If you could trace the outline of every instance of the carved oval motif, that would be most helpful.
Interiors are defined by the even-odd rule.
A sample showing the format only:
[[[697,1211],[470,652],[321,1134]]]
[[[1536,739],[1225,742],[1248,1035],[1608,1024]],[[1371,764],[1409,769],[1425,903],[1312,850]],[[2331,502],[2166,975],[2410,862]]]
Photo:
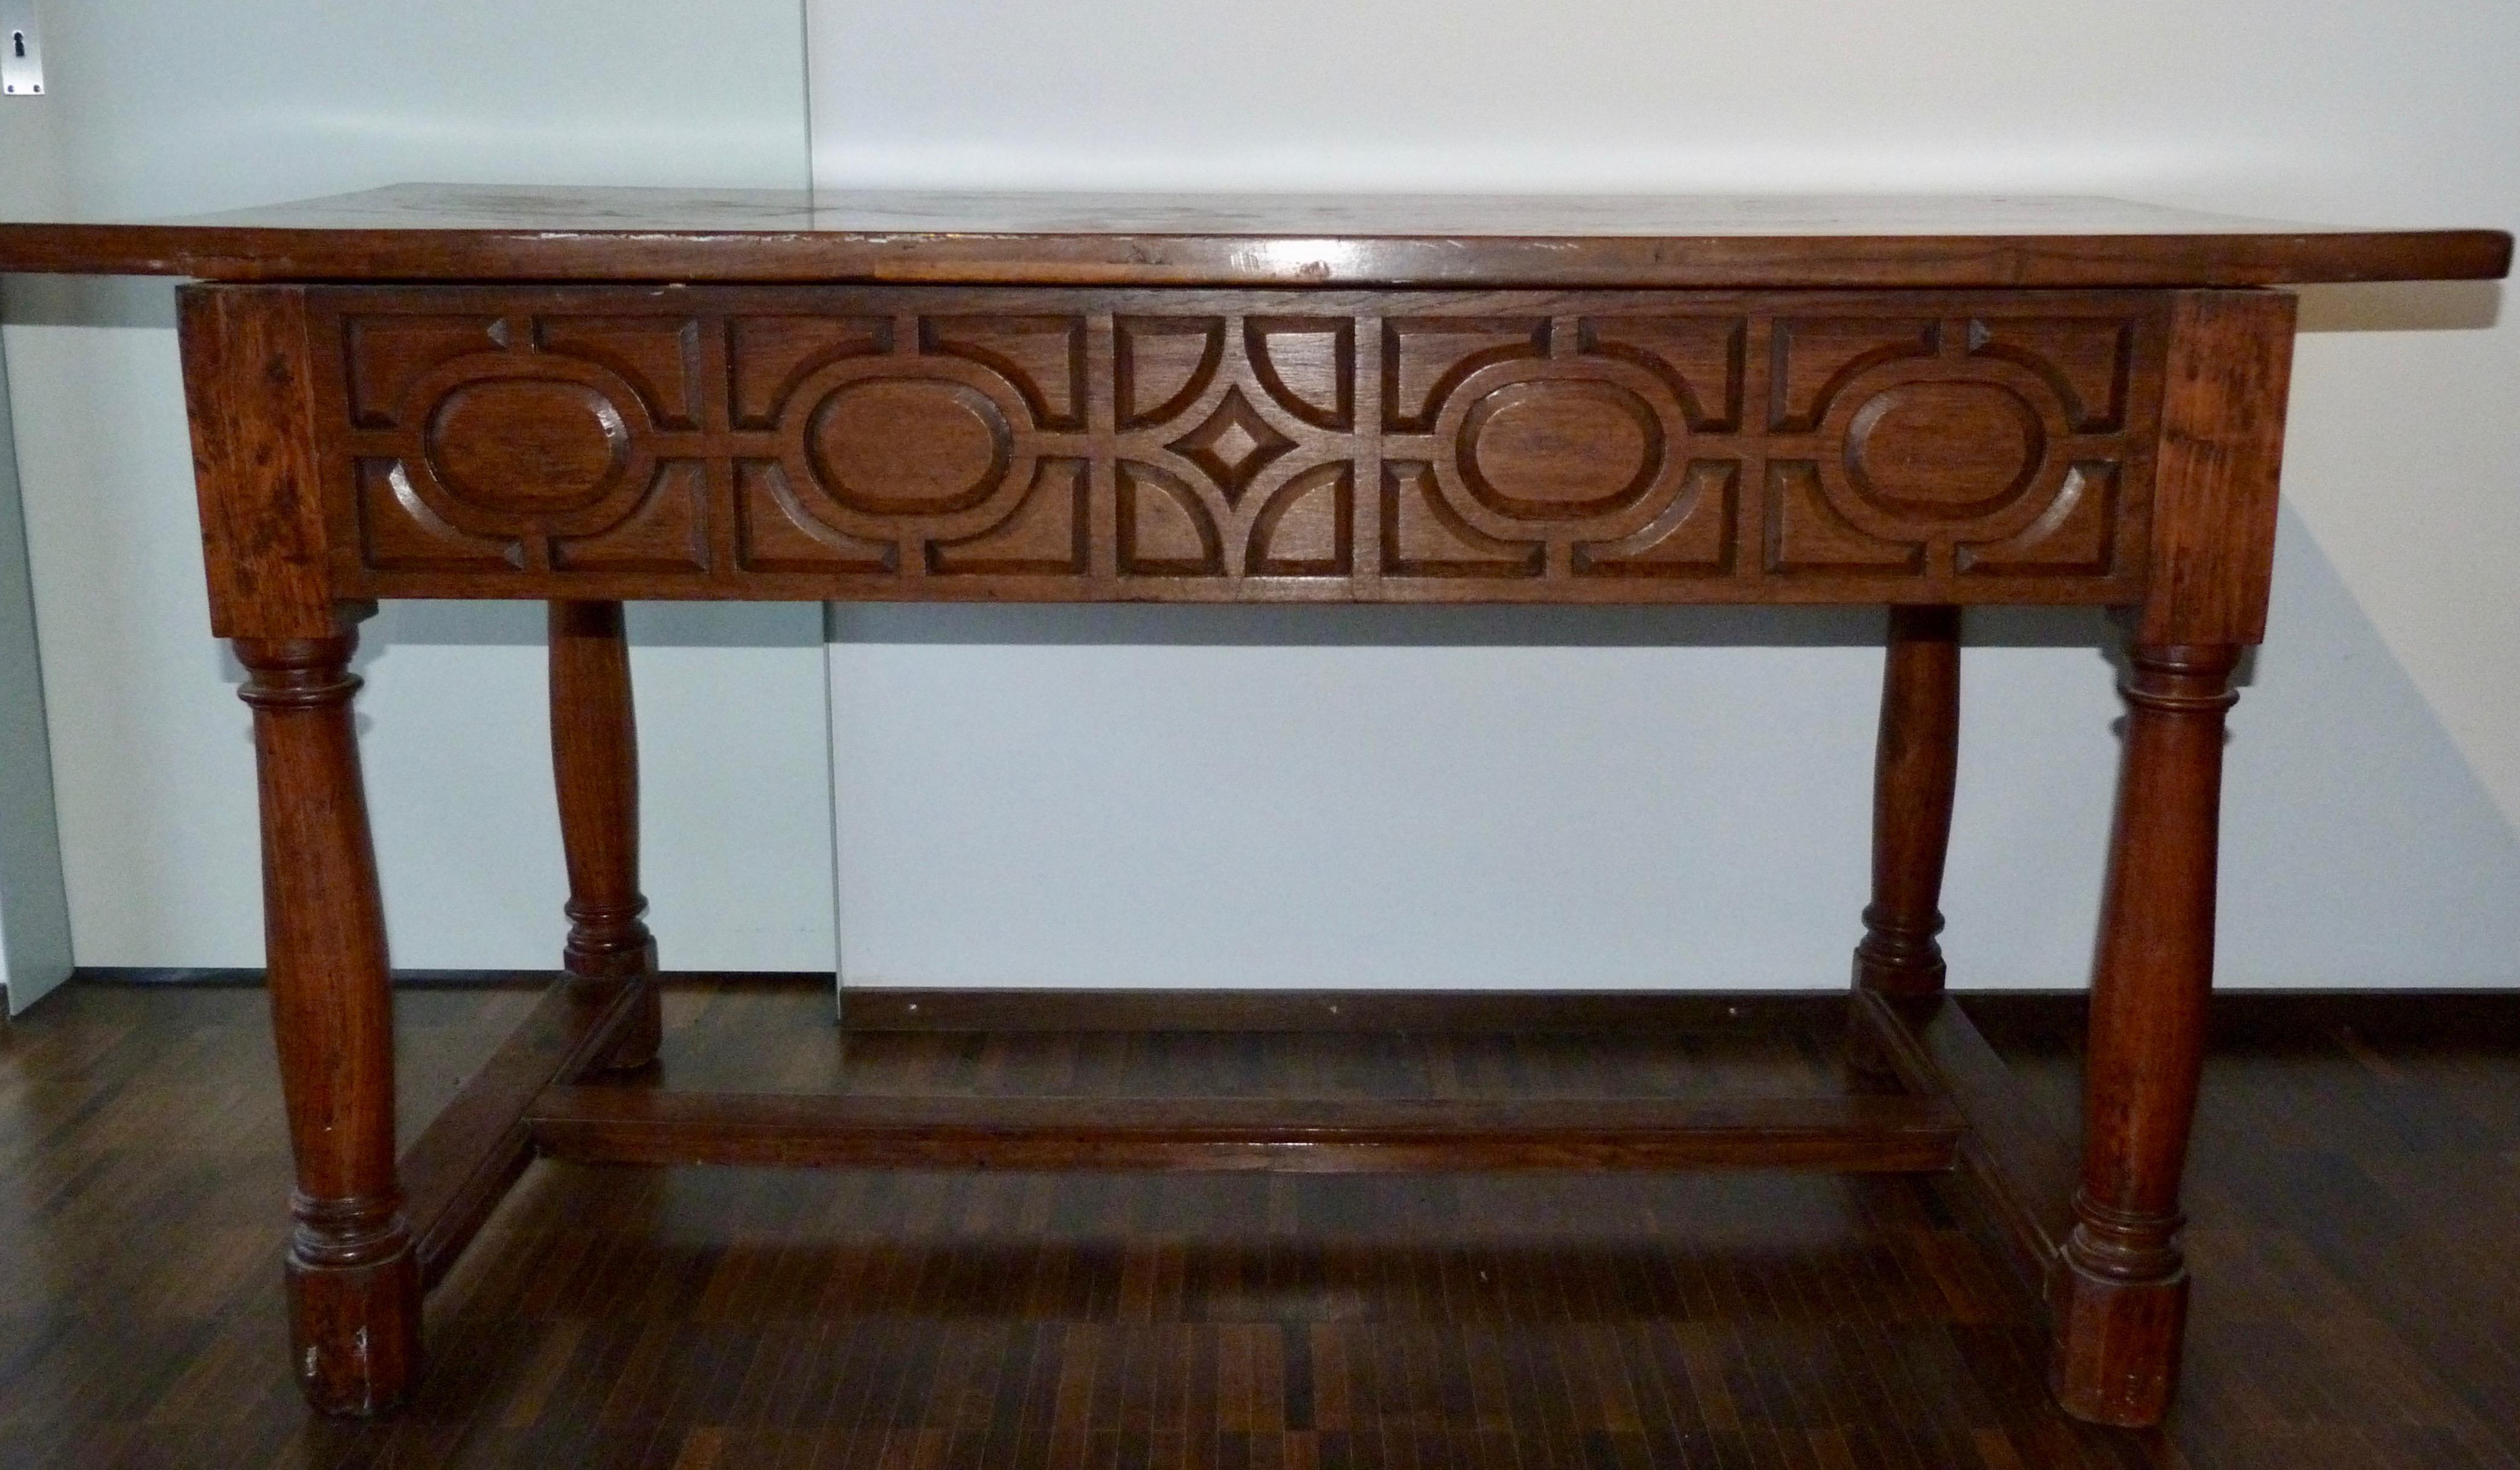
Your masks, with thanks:
[[[2036,475],[2045,455],[2045,434],[2034,407],[2007,386],[1986,381],[1912,382],[1884,390],[1862,405],[1850,423],[1845,450],[1846,472],[1858,492],[1884,507],[1908,514],[1958,520],[1983,514],[2020,493]]]
[[[1550,379],[1510,382],[1483,396],[1462,421],[1459,464],[1463,481],[1483,504],[1504,514],[1529,520],[1572,520],[1618,510],[1646,493],[1662,468],[1664,435],[1652,408],[1629,388],[1606,381]]]
[[[877,513],[943,514],[977,507],[1003,481],[1009,468],[1011,433],[1003,413],[986,395],[962,383],[936,379],[876,379],[847,383],[827,396],[814,412],[807,432],[808,455],[820,480],[840,504]]]
[[[563,380],[513,377],[458,385],[428,415],[425,444],[431,472],[449,494],[478,508],[507,514],[551,515],[581,510],[601,501],[628,459],[631,435],[617,406],[591,386]]]

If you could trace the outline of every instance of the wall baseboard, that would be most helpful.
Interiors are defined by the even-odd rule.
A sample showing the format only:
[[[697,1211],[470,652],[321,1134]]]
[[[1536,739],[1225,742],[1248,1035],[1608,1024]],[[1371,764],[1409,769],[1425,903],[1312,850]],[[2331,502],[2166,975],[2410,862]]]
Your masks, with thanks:
[[[1250,990],[878,989],[842,992],[847,1025],[863,1031],[1361,1031],[1612,1033],[1632,1027],[1717,1032],[1767,1025],[1843,1003],[1843,989],[1785,992],[1577,992]],[[2217,1040],[2331,1042],[2341,1030],[2377,1043],[2520,1043],[2520,987],[2490,989],[2233,990],[2214,995],[2212,1024]],[[1992,990],[1955,993],[1980,1023],[2023,1042],[2070,1047],[2078,1045],[2088,996],[2083,991]],[[86,966],[74,971],[73,982],[82,985],[253,988],[264,983],[260,969]],[[818,990],[837,985],[829,971],[666,971],[661,979],[668,988]],[[540,988],[556,977],[552,970],[397,970],[395,983],[416,988]]]
[[[112,986],[169,986],[258,988],[264,984],[265,971],[258,967],[79,966],[70,974],[72,983]],[[489,969],[395,969],[392,976],[395,985],[422,988],[467,988],[477,987],[542,989],[560,975],[557,970]],[[835,986],[837,976],[830,971],[668,971],[663,978],[668,985],[729,986],[733,987]]]

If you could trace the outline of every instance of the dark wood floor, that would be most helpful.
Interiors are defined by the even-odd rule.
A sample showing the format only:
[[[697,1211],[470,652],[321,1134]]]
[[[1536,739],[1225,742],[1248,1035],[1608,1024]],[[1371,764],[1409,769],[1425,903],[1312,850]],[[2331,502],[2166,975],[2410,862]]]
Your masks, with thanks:
[[[434,1366],[414,1408],[383,1425],[311,1422],[286,1374],[275,1268],[288,1174],[261,995],[250,990],[77,985],[0,1032],[0,1466],[992,1466],[2048,1467],[2440,1467],[2520,1465],[2520,1048],[2508,1005],[2434,1011],[2404,1028],[2355,1005],[2236,1008],[2213,1054],[2190,1199],[2199,1283],[2186,1387],[2167,1436],[2129,1436],[2074,1426],[2046,1407],[2028,1304],[1973,1233],[1963,1186],[1915,1179],[1751,1175],[1363,1178],[658,1171],[537,1164],[431,1302]],[[1772,1093],[1834,1085],[1831,1034],[1551,1039],[837,1036],[827,990],[675,991],[664,1075],[682,1086],[1099,1091],[1114,1096],[1221,1085],[1247,1091],[1698,1095],[1711,1084]],[[425,1119],[535,1000],[529,991],[472,989],[403,993],[405,1130]],[[2075,1105],[2071,1020],[2054,1002],[1994,1002],[1973,1008],[2062,1127]]]

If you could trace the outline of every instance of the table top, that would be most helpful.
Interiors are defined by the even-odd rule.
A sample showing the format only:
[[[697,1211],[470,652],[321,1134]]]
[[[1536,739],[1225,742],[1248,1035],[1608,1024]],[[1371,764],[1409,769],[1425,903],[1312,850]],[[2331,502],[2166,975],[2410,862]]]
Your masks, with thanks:
[[[410,184],[287,204],[151,224],[0,223],[0,271],[175,275],[219,280],[887,282],[1114,285],[1742,288],[1982,288],[2233,287],[2362,281],[2500,279],[2510,266],[2511,235],[2498,230],[2363,230],[2243,219],[2092,198],[1049,194],[749,191]]]

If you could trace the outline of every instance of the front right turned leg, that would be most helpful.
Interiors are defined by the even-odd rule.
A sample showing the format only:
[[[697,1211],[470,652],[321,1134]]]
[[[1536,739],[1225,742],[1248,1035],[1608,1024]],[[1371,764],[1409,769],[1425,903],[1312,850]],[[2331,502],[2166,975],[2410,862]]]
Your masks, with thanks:
[[[2189,1282],[2178,1242],[2180,1182],[2200,1082],[2213,961],[2219,810],[2226,713],[2236,697],[2228,686],[2240,650],[2235,646],[2137,645],[2124,688],[2130,709],[2093,982],[2086,1065],[2082,1177],[2072,1204],[2075,1220],[2048,1283],[2054,1329],[2051,1386],[2067,1411],[2093,1422],[2137,1428],[2160,1423],[2176,1391]]]

